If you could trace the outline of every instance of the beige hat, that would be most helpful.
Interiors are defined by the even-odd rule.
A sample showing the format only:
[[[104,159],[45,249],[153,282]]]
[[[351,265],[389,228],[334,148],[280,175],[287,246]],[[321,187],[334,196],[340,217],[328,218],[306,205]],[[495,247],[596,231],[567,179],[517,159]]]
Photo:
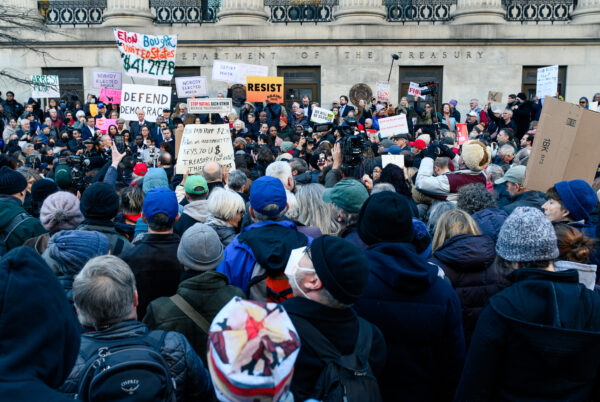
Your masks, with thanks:
[[[427,145],[428,146],[430,144],[431,138],[429,134],[422,134],[418,136],[417,139],[420,139],[424,141]]]
[[[473,171],[480,171],[486,168],[491,161],[491,152],[490,148],[485,145],[481,142],[477,140],[471,140],[466,143],[462,145],[462,149],[461,156],[467,167],[469,169]]]

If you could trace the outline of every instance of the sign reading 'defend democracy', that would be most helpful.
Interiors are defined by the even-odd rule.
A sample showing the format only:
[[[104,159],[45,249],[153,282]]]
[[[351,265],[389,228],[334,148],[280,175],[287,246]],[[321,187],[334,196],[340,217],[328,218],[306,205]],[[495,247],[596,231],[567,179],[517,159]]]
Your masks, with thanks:
[[[156,122],[157,116],[162,115],[163,109],[170,108],[171,98],[171,87],[165,87],[141,85],[124,84],[121,93],[120,117],[126,120],[137,120],[137,112],[139,108],[145,112],[145,119],[150,122]]]
[[[227,113],[231,112],[232,106],[232,100],[229,98],[204,98],[200,99],[187,99],[188,112],[194,114],[224,113]]]
[[[178,98],[186,98],[198,96],[205,96],[208,94],[207,85],[207,80],[205,76],[196,76],[192,77],[179,77],[175,78],[177,94]]]
[[[92,87],[96,89],[104,88],[111,89],[120,90],[122,87],[122,73],[118,72],[97,70],[92,70]]]
[[[32,98],[49,98],[60,97],[59,79],[57,75],[32,75],[31,79],[32,83]]]
[[[137,77],[151,78],[163,80],[171,80],[175,70],[177,35],[165,35],[159,36],[142,34],[120,30],[115,28],[114,33],[121,56],[124,70],[127,75]]]
[[[207,162],[216,162],[223,166],[234,167],[234,153],[228,124],[220,125],[186,125],[183,134],[177,157],[176,174],[183,174],[189,170],[190,174],[199,173]]]

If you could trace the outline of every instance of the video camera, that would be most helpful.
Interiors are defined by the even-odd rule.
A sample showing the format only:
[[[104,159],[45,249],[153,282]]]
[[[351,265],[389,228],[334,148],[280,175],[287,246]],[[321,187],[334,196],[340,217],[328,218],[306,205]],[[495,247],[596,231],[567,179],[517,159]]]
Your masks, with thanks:
[[[351,116],[344,118],[344,124],[337,127],[343,136],[339,141],[343,158],[343,169],[345,169],[346,176],[355,176],[356,170],[362,163],[364,158],[363,154],[369,143],[366,133],[367,132],[358,130],[358,124],[355,118]]]

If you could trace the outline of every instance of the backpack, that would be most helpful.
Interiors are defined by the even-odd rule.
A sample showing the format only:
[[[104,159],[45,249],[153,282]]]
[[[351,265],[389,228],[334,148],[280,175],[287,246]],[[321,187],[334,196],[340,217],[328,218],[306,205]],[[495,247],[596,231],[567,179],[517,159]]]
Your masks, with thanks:
[[[8,239],[12,234],[21,224],[30,219],[34,219],[28,213],[22,212],[11,219],[11,220],[0,232],[0,257],[4,256],[8,252],[8,248],[6,243]]]
[[[280,303],[294,296],[287,277],[284,273],[267,270],[257,263],[256,263],[252,272],[250,280],[248,284],[248,289],[246,293],[246,298],[251,300],[276,303]]]
[[[303,347],[311,347],[319,359],[327,363],[318,379],[315,388],[315,398],[320,401],[327,402],[378,402],[382,400],[378,384],[368,361],[371,349],[373,332],[371,324],[359,317],[359,329],[355,348],[352,354],[342,355],[320,331],[302,317],[294,316],[294,324],[299,333],[306,335],[303,340]],[[304,339],[310,339],[312,343],[308,346]]]
[[[175,401],[175,391],[176,385],[166,361],[160,352],[160,347],[163,343],[166,335],[165,331],[156,330],[139,337],[102,341],[100,348],[97,341],[82,336],[81,354],[86,362],[79,378],[79,384],[76,399],[84,401]]]

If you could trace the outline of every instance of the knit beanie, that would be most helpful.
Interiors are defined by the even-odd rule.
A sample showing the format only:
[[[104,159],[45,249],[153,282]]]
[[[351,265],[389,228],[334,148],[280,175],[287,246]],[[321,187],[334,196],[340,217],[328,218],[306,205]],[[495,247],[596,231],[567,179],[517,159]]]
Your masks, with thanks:
[[[333,297],[340,302],[346,304],[352,304],[360,298],[367,283],[369,275],[369,268],[368,261],[361,250],[349,242],[341,238],[325,235],[315,239],[310,247],[312,260],[315,270],[325,289],[330,292]]]
[[[16,194],[21,192],[27,188],[27,181],[25,177],[20,173],[12,169],[7,166],[2,166],[0,169],[0,194],[7,195],[11,195]]]
[[[80,203],[78,198],[71,193],[61,191],[50,195],[43,202],[40,212],[40,220],[43,227],[51,233],[57,232],[61,230],[66,230],[75,229],[84,219],[80,209]]]
[[[196,223],[185,231],[182,236],[177,252],[178,261],[185,267],[197,271],[207,271],[215,269],[222,261],[224,257],[224,248],[216,231],[211,227],[202,223]]]
[[[517,207],[509,216],[504,223],[498,236],[496,247],[496,251],[499,256],[504,259],[511,262],[524,262],[554,260],[559,256],[555,231],[551,223],[539,209],[531,207]]]
[[[48,254],[57,264],[58,271],[65,275],[76,275],[91,258],[107,254],[109,250],[109,245],[108,238],[100,232],[94,231],[65,230],[55,234],[50,238],[47,249]]]
[[[144,193],[149,193],[147,192],[155,188],[162,187],[168,188],[169,186],[168,178],[166,172],[163,168],[150,168],[144,176],[143,180],[142,189]]]
[[[572,218],[576,221],[584,220],[589,218],[589,214],[594,210],[598,203],[598,197],[591,186],[586,181],[579,179],[574,180],[557,182],[554,186],[562,202]]]
[[[84,191],[82,198],[81,196],[80,208],[83,215],[86,219],[101,220],[111,220],[116,216],[119,211],[120,203],[119,197],[112,186],[106,183],[102,183],[98,182],[91,185],[88,189]]]
[[[34,206],[36,205],[39,207],[49,195],[53,194],[59,190],[57,185],[52,181],[48,179],[42,179],[35,181],[32,185],[31,190],[32,202]]]
[[[462,149],[461,156],[467,168],[473,171],[480,171],[486,168],[491,161],[491,150],[484,144],[477,140],[471,140],[466,143],[462,145]]]
[[[409,243],[413,241],[414,231],[413,227],[411,209],[408,200],[404,197],[394,192],[386,191],[370,196],[364,203],[359,213],[358,220],[358,233],[361,239],[368,245],[384,242],[400,242]]]

